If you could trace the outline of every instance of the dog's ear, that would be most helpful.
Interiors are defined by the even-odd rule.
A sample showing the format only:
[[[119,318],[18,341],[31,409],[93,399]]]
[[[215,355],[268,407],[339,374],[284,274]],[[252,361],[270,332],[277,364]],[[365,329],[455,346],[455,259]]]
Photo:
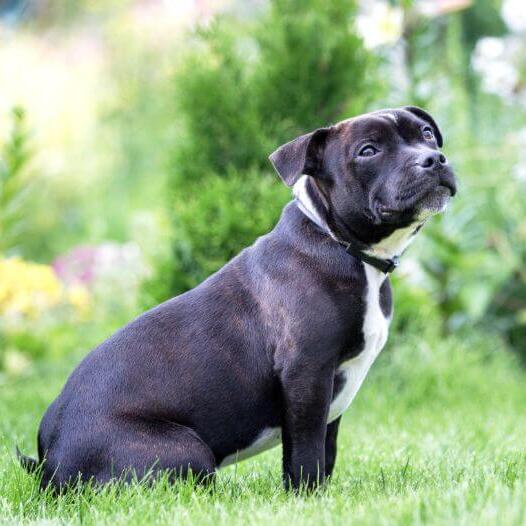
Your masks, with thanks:
[[[319,172],[321,168],[326,141],[330,128],[321,128],[309,133],[301,136],[283,145],[271,154],[269,158],[274,168],[283,181],[290,187],[298,180],[301,175],[307,175],[316,176]]]
[[[439,147],[443,147],[443,140],[442,135],[438,126],[435,120],[424,110],[418,107],[412,106],[407,106],[403,108],[412,113],[421,119],[425,121],[430,124],[433,129]]]

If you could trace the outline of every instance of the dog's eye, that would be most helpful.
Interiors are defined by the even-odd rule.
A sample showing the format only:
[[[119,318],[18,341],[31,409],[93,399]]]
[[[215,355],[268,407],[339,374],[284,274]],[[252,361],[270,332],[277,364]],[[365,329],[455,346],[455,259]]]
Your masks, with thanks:
[[[423,129],[423,136],[426,141],[430,141],[434,139],[434,134],[431,128],[427,127]]]
[[[370,145],[366,145],[360,150],[358,155],[362,157],[371,157],[375,155],[378,151],[374,146]]]

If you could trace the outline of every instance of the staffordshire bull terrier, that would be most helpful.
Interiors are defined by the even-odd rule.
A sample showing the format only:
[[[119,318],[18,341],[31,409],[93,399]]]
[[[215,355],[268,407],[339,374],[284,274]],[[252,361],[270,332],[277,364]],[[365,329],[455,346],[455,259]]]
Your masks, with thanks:
[[[166,470],[172,478],[192,473],[200,479],[208,479],[218,469],[281,443],[283,447],[283,480],[286,488],[315,487],[333,472],[340,418],[358,391],[370,367],[386,341],[393,308],[388,273],[396,268],[399,257],[428,217],[442,210],[457,190],[453,173],[441,151],[442,135],[431,115],[415,107],[377,111],[316,130],[279,147],[270,157],[273,167],[296,196],[284,209],[277,226],[194,289],[172,299],[143,314],[91,351],[71,375],[62,391],[43,416],[38,435],[38,461],[19,454],[20,461],[29,472],[42,463],[42,487],[63,488],[75,480],[105,483],[115,478],[153,477]]]

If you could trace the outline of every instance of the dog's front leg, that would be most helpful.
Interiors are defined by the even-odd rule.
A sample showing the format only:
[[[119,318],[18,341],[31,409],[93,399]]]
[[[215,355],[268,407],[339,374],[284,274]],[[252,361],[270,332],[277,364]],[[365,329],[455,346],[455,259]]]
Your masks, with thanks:
[[[297,490],[301,487],[312,489],[325,480],[325,443],[328,413],[333,385],[334,367],[304,367],[288,367],[282,376],[283,400],[284,404],[282,428],[283,444],[283,477],[285,488]]]
[[[326,476],[329,477],[331,476],[334,468],[336,458],[337,448],[337,440],[339,425],[342,417],[339,417],[327,425],[326,437],[325,446],[325,468]]]

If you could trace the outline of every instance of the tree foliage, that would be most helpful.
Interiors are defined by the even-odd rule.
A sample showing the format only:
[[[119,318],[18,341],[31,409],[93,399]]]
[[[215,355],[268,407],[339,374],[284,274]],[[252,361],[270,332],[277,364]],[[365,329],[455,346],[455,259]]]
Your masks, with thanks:
[[[230,16],[219,18],[209,27],[195,32],[192,50],[182,63],[175,80],[175,92],[182,132],[174,146],[170,198],[175,228],[175,267],[172,292],[185,290],[191,283],[181,277],[190,269],[193,276],[201,278],[211,270],[218,268],[247,242],[263,233],[276,221],[280,206],[271,206],[265,209],[265,217],[240,236],[232,236],[229,218],[235,201],[248,192],[246,185],[253,185],[250,191],[251,197],[240,204],[239,217],[253,213],[252,205],[260,193],[269,191],[268,184],[262,181],[271,172],[267,157],[276,147],[302,133],[361,111],[378,92],[377,59],[365,49],[353,29],[352,21],[357,9],[355,0],[273,0],[263,15],[249,22],[236,20]],[[211,255],[200,239],[191,236],[200,222],[215,232],[214,244],[225,249],[213,252],[213,269],[201,259],[200,250]],[[218,177],[229,180],[222,184],[230,198],[223,200],[210,194]],[[284,203],[285,190],[276,190],[280,205]],[[253,170],[260,170],[255,177]]]

